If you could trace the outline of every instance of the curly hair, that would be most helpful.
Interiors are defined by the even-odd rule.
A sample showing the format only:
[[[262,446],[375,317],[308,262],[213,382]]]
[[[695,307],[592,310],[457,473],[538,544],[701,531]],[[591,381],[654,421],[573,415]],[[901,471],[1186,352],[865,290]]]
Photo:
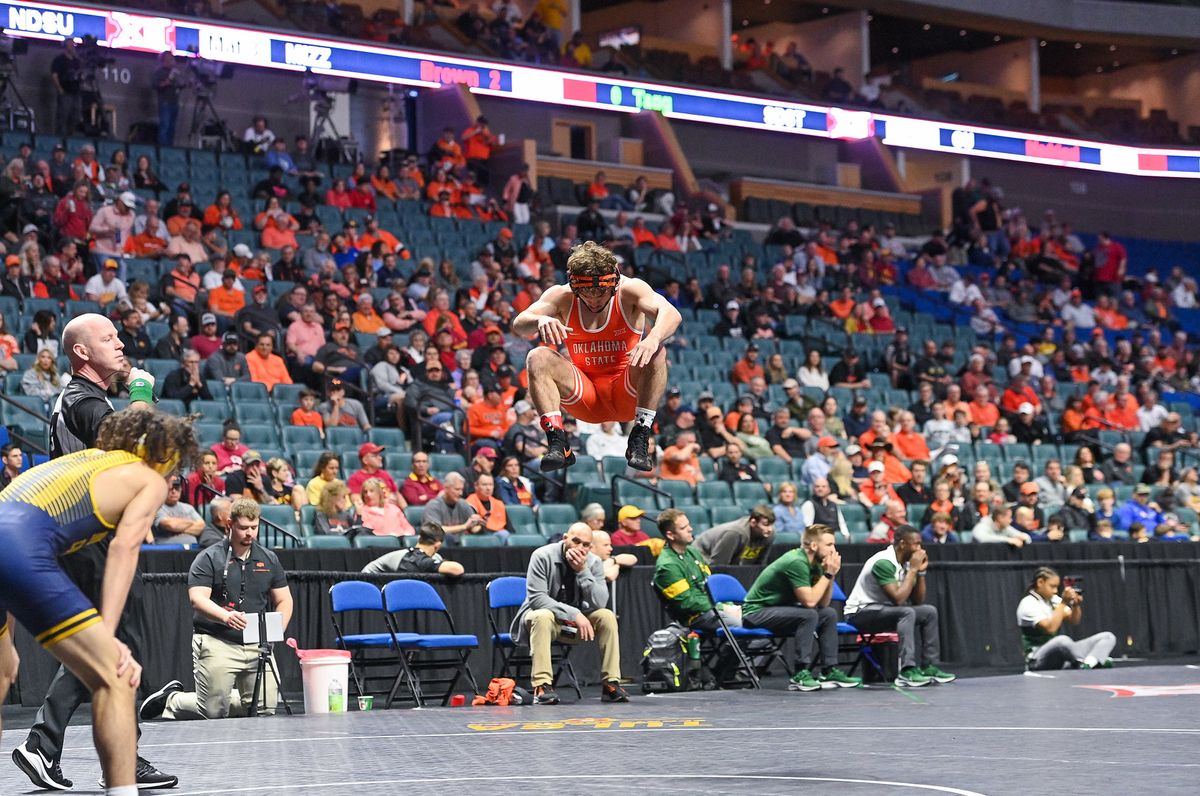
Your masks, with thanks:
[[[345,482],[340,480],[333,480],[323,486],[317,507],[318,512],[330,517],[339,513],[338,502],[350,492]]]
[[[182,469],[194,466],[197,457],[198,443],[192,417],[176,417],[152,408],[136,405],[108,415],[101,423],[97,437],[96,447],[106,451],[121,450],[135,454],[152,466],[163,466],[176,459]]]
[[[574,247],[567,263],[568,275],[589,276],[605,276],[618,273],[618,261],[611,251],[592,241],[588,241],[578,246]]]

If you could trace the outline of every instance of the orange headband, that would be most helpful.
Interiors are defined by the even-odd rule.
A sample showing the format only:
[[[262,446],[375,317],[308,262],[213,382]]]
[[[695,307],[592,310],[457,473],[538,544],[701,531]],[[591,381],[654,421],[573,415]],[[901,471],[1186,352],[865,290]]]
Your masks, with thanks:
[[[616,289],[620,277],[615,273],[610,273],[605,275],[595,276],[577,275],[573,274],[569,276],[569,286],[573,291],[581,289],[592,288]]]

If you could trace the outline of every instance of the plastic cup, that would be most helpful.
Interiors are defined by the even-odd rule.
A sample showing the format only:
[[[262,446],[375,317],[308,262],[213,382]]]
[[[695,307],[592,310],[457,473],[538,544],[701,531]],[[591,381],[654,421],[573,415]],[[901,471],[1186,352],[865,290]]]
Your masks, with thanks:
[[[373,708],[374,696],[370,695],[358,697],[358,707],[359,711],[371,711]]]
[[[450,706],[453,707],[459,707],[464,706],[465,702],[465,697],[461,694],[456,694],[451,697]]]

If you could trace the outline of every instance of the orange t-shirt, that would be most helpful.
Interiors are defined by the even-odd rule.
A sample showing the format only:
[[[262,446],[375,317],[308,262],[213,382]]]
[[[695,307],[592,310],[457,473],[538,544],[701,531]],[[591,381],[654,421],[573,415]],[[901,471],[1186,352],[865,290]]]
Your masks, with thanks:
[[[855,305],[853,298],[848,299],[838,299],[830,302],[830,308],[834,316],[842,320],[846,320],[850,315]]]
[[[269,393],[276,384],[292,384],[293,382],[283,359],[276,354],[272,354],[265,358],[261,357],[256,351],[252,351],[246,355],[250,374],[251,381],[264,384]]]
[[[900,458],[911,461],[918,460],[929,460],[930,452],[926,442],[920,434],[914,431],[898,431],[891,436],[889,441],[893,444],[893,449]]]
[[[687,481],[694,487],[701,478],[701,471],[698,455],[692,454],[688,460],[681,462],[672,461],[672,457],[682,452],[678,446],[670,446],[665,450],[661,466],[662,478],[668,480],[680,480]]]
[[[748,360],[742,358],[737,361],[733,367],[731,373],[731,381],[735,384],[748,384],[754,377],[765,377],[765,371],[761,364],[750,364]]]
[[[490,500],[490,505],[486,506],[477,494],[473,493],[465,499],[485,521],[485,527],[492,532],[507,530],[507,516],[504,503],[493,496]]]
[[[501,439],[513,423],[509,410],[503,403],[495,406],[486,401],[481,401],[468,406],[467,415],[469,433],[472,440],[483,439]]]
[[[291,424],[295,426],[311,426],[323,431],[324,427],[323,419],[319,412],[312,410],[307,411],[302,408],[298,407],[293,412],[291,416]]]
[[[999,418],[999,410],[997,406],[989,402],[981,406],[977,402],[973,401],[968,404],[969,412],[969,417],[972,422],[981,426],[990,427],[994,426]]]
[[[233,288],[226,288],[222,285],[209,291],[208,296],[209,309],[216,314],[232,317],[245,306],[245,298],[244,293]]]
[[[368,334],[374,334],[385,325],[380,315],[373,308],[368,315],[361,312],[357,311],[352,314],[352,324],[355,331]]]

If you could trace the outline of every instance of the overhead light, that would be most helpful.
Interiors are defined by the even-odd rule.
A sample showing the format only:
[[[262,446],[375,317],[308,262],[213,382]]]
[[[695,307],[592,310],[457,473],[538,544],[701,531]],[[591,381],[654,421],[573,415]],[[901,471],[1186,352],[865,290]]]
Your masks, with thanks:
[[[821,13],[824,14],[828,14],[830,10],[829,7],[823,7]]]
[[[928,31],[932,28],[931,27],[930,23],[926,23],[922,26],[924,31]]]
[[[869,13],[865,19],[869,22],[873,22],[874,17],[870,14]]]
[[[1113,61],[1113,67],[1115,68],[1119,68],[1120,66],[1120,62],[1118,61]]]
[[[1170,52],[1171,55],[1174,56],[1178,55],[1179,51],[1175,48],[1173,48]]]
[[[895,46],[891,48],[891,53],[894,54],[898,54],[899,52],[899,48]]]
[[[1102,66],[1098,66],[1096,67],[1096,71],[1097,73],[1101,73],[1104,71]]]
[[[744,18],[741,23],[744,27],[748,27],[750,23],[749,20]]]
[[[967,34],[967,30],[963,29],[960,29],[959,33],[960,37],[965,37]]]

